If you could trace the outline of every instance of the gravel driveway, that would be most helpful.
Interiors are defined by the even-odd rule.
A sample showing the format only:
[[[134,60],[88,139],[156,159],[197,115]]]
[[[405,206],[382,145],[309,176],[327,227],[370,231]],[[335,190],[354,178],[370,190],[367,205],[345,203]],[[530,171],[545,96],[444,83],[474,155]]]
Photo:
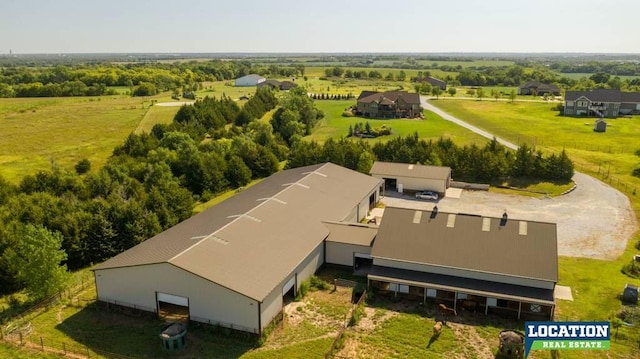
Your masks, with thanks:
[[[557,223],[559,255],[564,256],[596,258],[601,259],[615,259],[623,253],[628,241],[638,229],[636,218],[629,201],[625,195],[600,181],[583,173],[576,173],[573,178],[578,187],[569,194],[552,198],[537,198],[515,195],[465,190],[459,199],[451,198],[443,198],[437,202],[439,210],[447,212],[476,214],[495,217],[501,217],[505,209],[510,218]],[[407,195],[395,197],[391,194],[382,198],[382,202],[388,206],[422,209],[433,209],[434,202],[420,201]]]

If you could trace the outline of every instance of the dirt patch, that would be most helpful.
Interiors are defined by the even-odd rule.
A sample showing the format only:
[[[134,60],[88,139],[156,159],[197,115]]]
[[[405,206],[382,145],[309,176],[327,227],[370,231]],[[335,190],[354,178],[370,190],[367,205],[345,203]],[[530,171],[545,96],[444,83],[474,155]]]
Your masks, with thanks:
[[[387,320],[392,318],[398,315],[398,313],[390,310],[385,310],[383,314],[379,315],[377,310],[369,307],[364,308],[366,316],[360,319],[355,329],[358,331],[369,332],[374,330],[377,326],[381,324]]]
[[[459,323],[447,322],[446,326],[450,328],[458,339],[466,343],[466,345],[459,346],[466,349],[458,358],[463,359],[473,357],[484,359],[494,359],[495,357],[491,348],[491,344],[479,336],[474,326]],[[473,348],[473,352],[471,352],[470,348]]]

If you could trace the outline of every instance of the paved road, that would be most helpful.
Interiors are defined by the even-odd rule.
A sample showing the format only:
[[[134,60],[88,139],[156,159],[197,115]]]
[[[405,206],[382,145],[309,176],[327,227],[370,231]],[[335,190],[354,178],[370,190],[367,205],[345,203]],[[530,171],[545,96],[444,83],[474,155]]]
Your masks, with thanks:
[[[430,104],[427,97],[421,96],[421,106],[425,109],[433,112],[437,114],[444,119],[457,124],[470,130],[473,132],[478,134],[489,139],[496,137],[497,141],[510,149],[517,150],[518,146],[517,145],[498,137],[488,132],[478,128],[464,121],[449,114]]]

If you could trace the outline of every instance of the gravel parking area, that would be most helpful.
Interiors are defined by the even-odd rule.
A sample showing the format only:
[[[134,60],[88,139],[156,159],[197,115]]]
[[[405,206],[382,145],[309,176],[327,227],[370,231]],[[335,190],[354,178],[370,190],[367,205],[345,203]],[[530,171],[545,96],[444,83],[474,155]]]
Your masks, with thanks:
[[[628,199],[624,194],[596,179],[581,173],[575,173],[573,180],[578,186],[572,193],[552,198],[535,198],[515,195],[465,190],[459,198],[443,198],[436,202],[421,201],[406,195],[391,193],[381,199],[384,204],[390,206],[431,210],[436,203],[440,211],[458,213],[466,213],[497,217],[501,217],[505,209],[510,218],[557,223],[558,237],[558,251],[560,256],[584,257],[602,259],[615,259],[623,253],[629,240],[638,229],[637,221]]]

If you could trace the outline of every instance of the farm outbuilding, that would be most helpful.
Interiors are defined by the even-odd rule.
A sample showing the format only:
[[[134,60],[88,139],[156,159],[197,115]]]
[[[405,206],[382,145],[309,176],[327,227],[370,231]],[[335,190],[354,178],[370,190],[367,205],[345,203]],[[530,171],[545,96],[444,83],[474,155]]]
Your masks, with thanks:
[[[259,75],[255,74],[251,74],[235,79],[235,86],[240,87],[245,87],[256,86],[266,80],[265,78]]]
[[[326,263],[352,267],[354,271],[372,263],[371,248],[377,232],[377,226],[373,225],[352,223],[330,222],[324,222],[329,229],[330,233],[326,240]]]
[[[594,130],[596,132],[606,132],[607,123],[603,119],[599,119],[595,121]]]
[[[324,222],[358,222],[366,216],[371,205],[377,203],[381,180],[330,163],[326,163],[279,172],[223,202],[194,216],[97,266],[94,270],[99,301],[157,313],[179,308],[193,321],[208,323],[259,334],[282,311],[285,295],[294,296],[302,281],[314,274],[325,262],[325,241],[330,234],[330,228]]]
[[[401,193],[406,190],[415,191],[431,191],[444,194],[449,187],[451,182],[451,167],[432,166],[385,162],[375,161],[370,171],[371,176],[385,180],[385,190],[396,190]]]
[[[462,307],[469,307],[486,314],[491,313],[511,315],[519,319],[552,320],[555,305],[554,292],[558,277],[557,240],[556,224],[512,219],[505,214],[502,218],[496,218],[465,214],[439,212],[436,206],[432,211],[387,207],[372,249],[373,264],[368,276],[369,285],[379,292],[416,299],[422,302],[432,300],[458,310]]]

